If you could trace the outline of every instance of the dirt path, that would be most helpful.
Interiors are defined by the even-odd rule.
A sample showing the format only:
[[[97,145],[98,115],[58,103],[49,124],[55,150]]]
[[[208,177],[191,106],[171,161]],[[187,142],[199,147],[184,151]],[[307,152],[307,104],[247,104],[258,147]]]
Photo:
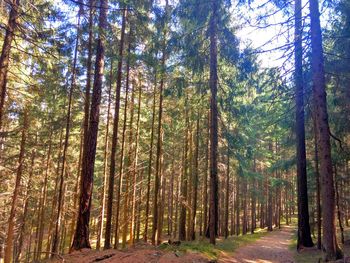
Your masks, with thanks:
[[[276,230],[255,242],[237,249],[233,255],[224,255],[219,261],[219,263],[294,263],[293,256],[292,252],[289,249],[289,245],[291,241],[293,234],[293,228],[285,226],[282,230]]]

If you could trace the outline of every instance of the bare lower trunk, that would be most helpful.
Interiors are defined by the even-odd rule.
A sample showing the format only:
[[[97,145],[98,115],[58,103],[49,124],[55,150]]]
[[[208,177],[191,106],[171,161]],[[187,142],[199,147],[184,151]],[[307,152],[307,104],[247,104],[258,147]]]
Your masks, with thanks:
[[[150,190],[151,184],[152,166],[153,154],[154,134],[154,130],[156,110],[156,92],[157,82],[156,75],[157,77],[157,72],[155,72],[155,79],[153,95],[153,103],[152,114],[151,131],[150,146],[149,155],[148,166],[147,187],[146,198],[145,219],[145,228],[143,237],[145,242],[147,241],[148,237],[148,228],[149,218],[150,198]]]
[[[108,177],[107,172],[108,162],[108,158],[109,134],[110,110],[111,106],[111,99],[112,81],[113,73],[112,75],[113,64],[111,61],[110,78],[110,83],[108,93],[108,101],[106,127],[106,131],[104,143],[104,161],[103,172],[104,178],[101,196],[101,205],[100,203],[101,208],[99,217],[98,222],[98,232],[96,245],[96,249],[100,249],[103,230],[104,217],[105,211],[106,199],[107,179]]]
[[[13,243],[14,239],[15,221],[16,212],[19,195],[20,187],[22,176],[23,170],[23,166],[25,155],[25,150],[27,138],[27,134],[29,125],[28,114],[27,110],[25,109],[24,113],[21,139],[20,150],[18,160],[18,165],[16,173],[16,177],[14,189],[12,199],[11,208],[8,222],[8,226],[6,242],[4,257],[4,263],[12,263],[12,250],[14,245]]]

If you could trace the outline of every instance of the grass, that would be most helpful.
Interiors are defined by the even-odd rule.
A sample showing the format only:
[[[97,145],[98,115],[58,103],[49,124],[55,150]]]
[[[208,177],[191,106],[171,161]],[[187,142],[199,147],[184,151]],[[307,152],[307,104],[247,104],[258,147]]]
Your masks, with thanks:
[[[296,262],[297,263],[317,263],[324,258],[324,255],[322,251],[317,249],[316,247],[308,249],[306,249],[298,253],[296,250],[297,242],[297,234],[295,234],[291,243],[290,242],[289,248],[294,254],[294,258]],[[350,246],[348,245],[346,246],[342,246],[342,250],[343,250],[345,256],[349,257],[350,255]],[[350,238],[350,228],[346,228],[348,229],[345,229],[345,240],[349,240]],[[314,240],[315,245],[317,242],[317,240]],[[339,230],[336,234],[340,234]]]
[[[178,246],[174,246],[163,244],[160,247],[161,249],[174,252],[178,254],[183,254],[189,252],[199,253],[206,257],[210,260],[217,260],[220,255],[224,253],[224,254],[228,254],[233,253],[236,249],[240,247],[248,244],[254,242],[267,234],[266,229],[257,229],[254,234],[250,234],[237,236],[232,236],[226,239],[223,238],[217,239],[217,242],[215,246],[209,243],[208,239],[200,239],[193,241],[185,241],[180,243],[182,244]]]

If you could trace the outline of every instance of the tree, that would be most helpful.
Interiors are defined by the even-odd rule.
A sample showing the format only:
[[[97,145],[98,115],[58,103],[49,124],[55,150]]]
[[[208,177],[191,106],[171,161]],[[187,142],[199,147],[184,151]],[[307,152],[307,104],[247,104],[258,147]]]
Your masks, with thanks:
[[[29,123],[28,109],[24,109],[23,123],[19,155],[18,160],[18,165],[16,173],[16,177],[13,195],[12,200],[11,208],[8,225],[6,244],[4,256],[4,263],[8,263],[12,262],[12,252],[14,237],[14,230],[15,224],[14,220],[15,218],[19,192],[23,171],[23,166],[25,155],[25,150],[28,133]]]
[[[123,55],[124,49],[124,43],[126,23],[127,15],[127,10],[124,6],[122,16],[122,21],[121,34],[119,48],[119,58],[117,68],[117,82],[115,104],[115,108],[113,126],[113,132],[112,139],[110,169],[109,178],[108,197],[106,219],[106,225],[105,236],[104,249],[107,249],[111,247],[111,236],[112,214],[113,197],[114,187],[115,172],[116,160],[116,156],[115,158],[117,148],[118,132],[119,119],[120,101],[121,84],[122,76]],[[118,188],[120,190],[121,179],[119,177]],[[119,211],[117,212],[116,221],[120,220],[119,219]],[[119,197],[118,200],[119,203]]]
[[[81,181],[81,185],[80,202],[77,221],[76,229],[72,246],[73,251],[74,250],[91,247],[89,239],[89,225],[92,193],[95,158],[97,141],[98,130],[100,111],[100,107],[104,67],[105,45],[105,34],[107,27],[107,14],[108,0],[101,0],[100,4],[99,27],[99,36],[97,44],[96,53],[95,73],[94,78],[93,91],[91,99],[90,120],[88,134],[87,146],[84,158],[86,158],[86,167],[82,166]]]
[[[19,16],[20,0],[12,0],[9,2],[11,6],[8,22],[6,29],[5,37],[3,42],[0,59],[0,130],[2,127],[3,113],[6,94],[7,77],[11,50],[12,42],[14,38],[16,30],[18,17]]]
[[[302,5],[301,0],[296,0],[295,5],[295,67],[296,111],[296,123],[297,165],[298,199],[298,237],[297,248],[307,247],[311,247],[314,245],[311,237],[309,221],[308,196],[307,181],[306,160],[304,114],[304,93],[302,56],[303,52],[302,45]]]
[[[324,67],[324,59],[320,21],[319,4],[318,0],[310,0],[311,35],[312,61],[312,71],[313,93],[313,97],[316,108],[315,117],[316,117],[318,141],[318,146],[320,169],[319,169],[322,187],[321,188],[323,228],[323,246],[326,254],[325,258],[327,261],[339,259],[343,257],[342,252],[339,247],[337,242],[335,224],[335,194],[330,140],[330,130],[328,120],[326,87],[326,83]]]
[[[218,5],[217,1],[212,1],[212,12],[210,20],[209,30],[210,38],[210,79],[209,83],[211,95],[210,104],[210,146],[210,190],[209,213],[209,229],[210,243],[215,244],[215,239],[217,235],[218,227],[218,186],[217,157],[218,153],[217,149],[218,145],[218,119],[217,96],[217,84],[218,80],[217,73],[217,34],[218,12]]]

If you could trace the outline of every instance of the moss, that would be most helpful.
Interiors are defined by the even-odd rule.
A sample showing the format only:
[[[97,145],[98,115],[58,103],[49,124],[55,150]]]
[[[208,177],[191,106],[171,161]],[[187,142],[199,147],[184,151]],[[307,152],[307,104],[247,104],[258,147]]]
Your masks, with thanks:
[[[160,245],[159,248],[165,250],[172,251],[180,253],[193,252],[199,253],[211,260],[217,260],[220,254],[224,253],[227,254],[233,253],[236,249],[244,245],[254,242],[262,237],[267,234],[267,231],[258,229],[254,234],[250,234],[237,236],[232,236],[226,239],[222,238],[217,239],[216,246],[209,243],[208,239],[203,239],[203,238],[193,241],[187,241],[181,242],[181,246],[173,246],[165,244]]]

